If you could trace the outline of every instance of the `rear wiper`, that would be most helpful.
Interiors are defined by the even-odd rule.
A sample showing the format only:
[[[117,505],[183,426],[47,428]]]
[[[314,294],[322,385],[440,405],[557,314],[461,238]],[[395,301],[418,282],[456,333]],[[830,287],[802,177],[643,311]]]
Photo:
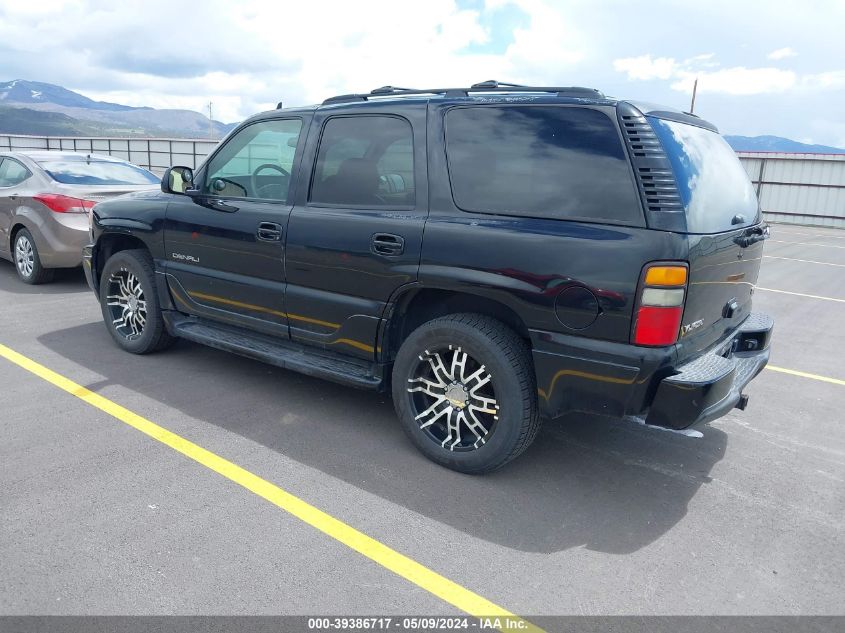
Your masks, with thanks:
[[[741,235],[736,237],[734,241],[742,247],[746,247],[758,242],[768,239],[770,236],[769,224],[762,224],[757,226],[746,229]]]

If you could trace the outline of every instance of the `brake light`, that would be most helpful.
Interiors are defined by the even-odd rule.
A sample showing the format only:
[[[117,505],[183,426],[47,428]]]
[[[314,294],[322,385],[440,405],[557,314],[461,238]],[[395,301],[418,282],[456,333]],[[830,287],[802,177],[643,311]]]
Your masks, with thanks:
[[[650,346],[664,346],[674,344],[678,339],[683,311],[688,270],[685,264],[661,264],[647,265],[644,275],[633,327],[632,341],[635,345]]]
[[[38,201],[48,207],[51,211],[59,213],[87,213],[96,203],[96,202],[58,194],[44,193],[33,195],[33,199]]]

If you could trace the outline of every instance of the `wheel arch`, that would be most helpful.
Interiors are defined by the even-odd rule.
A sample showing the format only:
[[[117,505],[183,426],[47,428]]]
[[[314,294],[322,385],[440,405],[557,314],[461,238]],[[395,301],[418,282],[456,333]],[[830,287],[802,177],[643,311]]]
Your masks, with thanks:
[[[412,286],[405,289],[392,300],[388,308],[380,347],[383,361],[392,361],[402,343],[410,333],[426,322],[438,317],[460,313],[470,313],[481,314],[499,320],[509,327],[530,344],[530,337],[528,328],[523,320],[514,309],[501,301],[472,291],[418,286]]]
[[[152,253],[147,243],[136,236],[123,232],[112,231],[105,232],[98,238],[93,250],[92,270],[95,282],[98,286],[105,264],[111,256],[120,251],[138,249],[142,249]]]
[[[8,245],[10,254],[14,252],[14,242],[20,230],[27,229],[30,233],[35,241],[36,248],[43,248],[41,241],[41,235],[37,228],[24,216],[17,215],[13,219],[8,235],[9,243]]]

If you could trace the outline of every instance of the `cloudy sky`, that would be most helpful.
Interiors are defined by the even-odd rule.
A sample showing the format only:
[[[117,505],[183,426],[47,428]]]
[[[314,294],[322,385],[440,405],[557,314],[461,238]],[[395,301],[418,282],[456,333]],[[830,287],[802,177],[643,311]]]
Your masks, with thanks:
[[[231,123],[283,100],[288,106],[317,102],[333,94],[368,90],[386,84],[416,87],[464,86],[486,79],[544,85],[583,85],[598,88],[610,95],[656,102],[688,110],[694,78],[700,79],[696,112],[716,123],[724,133],[750,135],[773,134],[797,140],[845,147],[845,0],[780,1],[632,2],[609,0],[323,0],[312,2],[280,0],[123,1],[75,0],[0,0],[0,81],[20,78],[59,84],[94,98],[134,105],[187,108],[202,111],[212,100],[216,119]]]

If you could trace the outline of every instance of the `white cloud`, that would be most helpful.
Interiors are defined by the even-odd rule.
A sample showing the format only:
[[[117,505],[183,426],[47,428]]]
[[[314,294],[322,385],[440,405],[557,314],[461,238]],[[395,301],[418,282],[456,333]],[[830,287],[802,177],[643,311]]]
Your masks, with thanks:
[[[801,85],[806,88],[813,89],[840,89],[845,88],[845,70],[839,70],[807,75],[802,78]]]
[[[651,55],[647,54],[642,56],[617,59],[613,61],[613,66],[616,71],[626,73],[629,79],[634,80],[645,80],[660,79],[665,80],[674,76],[677,71],[678,65],[676,61],[672,58],[661,57],[653,59]]]
[[[779,60],[787,58],[796,56],[797,54],[792,48],[788,47],[784,47],[773,51],[768,54],[766,58],[773,60]]]
[[[711,71],[696,72],[684,70],[676,73],[678,80],[671,84],[671,88],[680,92],[691,93],[696,79],[698,79],[698,92],[722,93],[732,95],[750,95],[782,92],[796,86],[797,78],[795,72],[772,68],[756,68],[734,67]]]
[[[845,15],[845,2],[827,0],[815,11],[796,12],[785,0],[770,0],[762,12],[757,3],[716,2],[702,10],[696,5],[657,0],[649,18],[650,32],[659,34],[660,50],[644,51],[642,38],[632,37],[631,15],[616,2],[594,3],[553,0],[324,0],[318,3],[289,0],[205,0],[188,13],[169,0],[118,3],[113,0],[0,0],[0,81],[21,78],[59,84],[97,99],[157,107],[181,107],[203,112],[212,100],[216,118],[230,123],[282,101],[288,105],[314,103],[334,94],[368,90],[386,84],[415,87],[466,85],[491,78],[535,85],[591,85],[610,93],[684,108],[694,77],[700,77],[699,90],[721,95],[701,101],[702,113],[728,130],[807,137],[807,121],[829,117],[830,99],[806,99],[811,91],[842,98],[845,87],[839,42]],[[737,108],[733,95],[778,94],[763,107]],[[800,50],[800,67],[778,70],[783,61],[751,62],[754,57],[785,55]],[[677,29],[677,24],[695,24],[695,29]],[[823,132],[812,131],[812,136],[824,142]],[[787,43],[790,47],[773,51],[772,46]]]
[[[650,54],[613,60],[614,71],[626,74],[628,80],[671,80],[671,90],[689,94],[698,79],[698,91],[742,96],[762,94],[781,93],[794,89],[807,90],[833,90],[845,88],[845,70],[828,71],[814,74],[800,75],[793,71],[772,67],[749,68],[744,66],[721,68],[713,53],[694,56],[680,61],[667,57],[654,57]],[[781,49],[769,55],[779,53],[781,58],[787,56],[786,51],[792,54],[791,49]]]
[[[21,52],[18,65],[41,69],[39,73],[20,74],[25,78],[59,83],[97,99],[157,107],[183,107],[207,113],[208,101],[214,102],[215,118],[233,122],[282,101],[291,106],[318,102],[334,94],[365,91],[387,84],[416,87],[464,85],[488,79],[551,83],[583,59],[584,40],[557,5],[543,0],[495,0],[475,9],[461,9],[454,0],[432,0],[397,3],[393,0],[370,0],[366,3],[330,0],[319,3],[283,2],[276,0],[210,0],[186,19],[173,19],[172,0],[148,0],[144,3],[115,3],[108,0],[94,0],[63,3],[52,0],[51,10],[34,14],[20,10],[8,12],[0,6],[0,46]],[[501,53],[471,53],[471,46],[489,44],[491,35],[483,20],[510,5],[518,6],[530,18],[526,27],[513,30]],[[38,60],[62,59],[61,69]]]

